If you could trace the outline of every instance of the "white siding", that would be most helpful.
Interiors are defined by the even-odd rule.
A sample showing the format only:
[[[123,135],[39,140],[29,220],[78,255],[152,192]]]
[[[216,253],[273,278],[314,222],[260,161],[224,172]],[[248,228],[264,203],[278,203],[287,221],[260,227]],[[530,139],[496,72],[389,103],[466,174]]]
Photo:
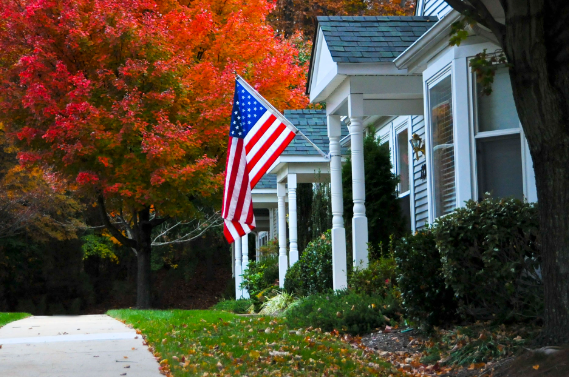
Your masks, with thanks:
[[[429,216],[429,203],[427,193],[427,179],[421,179],[421,166],[426,163],[424,155],[417,162],[413,153],[412,157],[413,165],[413,172],[414,198],[411,199],[414,200],[415,216],[415,229],[419,230],[425,226],[428,222]],[[418,134],[425,141],[425,124],[423,116],[412,116],[412,134]]]
[[[425,16],[438,16],[439,19],[445,16],[452,9],[445,1],[441,0],[422,0],[422,7],[418,8],[421,14],[418,15]]]

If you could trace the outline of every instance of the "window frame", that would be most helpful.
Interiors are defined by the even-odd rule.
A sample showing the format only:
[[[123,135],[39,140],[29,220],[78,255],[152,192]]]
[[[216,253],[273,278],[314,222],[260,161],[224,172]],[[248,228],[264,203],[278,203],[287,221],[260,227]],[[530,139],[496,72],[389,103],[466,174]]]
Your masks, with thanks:
[[[477,150],[477,142],[481,140],[515,135],[519,135],[521,147],[522,180],[523,184],[522,190],[524,198],[529,198],[528,186],[530,186],[528,181],[528,160],[528,153],[527,142],[521,126],[521,122],[518,121],[518,128],[503,129],[490,131],[479,131],[478,108],[478,99],[476,74],[468,64],[469,70],[468,81],[468,86],[471,120],[470,135],[472,156],[471,157],[472,191],[472,198],[477,201],[479,197],[478,157]],[[468,63],[475,57],[470,57],[467,59]],[[497,67],[500,68],[505,65],[501,65]],[[533,170],[533,166],[529,168]]]
[[[410,195],[411,191],[411,187],[413,183],[411,177],[412,163],[411,165],[412,155],[410,149],[410,123],[408,117],[405,117],[400,123],[396,124],[393,121],[393,132],[392,132],[394,141],[393,143],[395,151],[394,155],[392,159],[392,164],[395,170],[395,175],[401,176],[401,173],[399,163],[399,153],[400,155],[398,140],[399,135],[405,131],[407,131],[407,139],[405,144],[407,149],[408,163],[408,177],[409,187],[407,191],[401,192],[401,182],[397,186],[398,198],[401,198]]]
[[[433,148],[433,144],[431,102],[430,90],[443,80],[450,76],[451,84],[452,118],[453,116],[453,149],[455,165],[454,181],[455,193],[455,209],[459,207],[458,202],[458,183],[456,171],[457,154],[456,123],[456,98],[453,66],[451,61],[445,66],[426,80],[425,85],[425,142],[427,173],[427,186],[429,202],[429,218],[431,223],[435,221],[437,212],[435,192],[435,180],[433,175],[434,171]],[[438,217],[445,216],[444,214]]]

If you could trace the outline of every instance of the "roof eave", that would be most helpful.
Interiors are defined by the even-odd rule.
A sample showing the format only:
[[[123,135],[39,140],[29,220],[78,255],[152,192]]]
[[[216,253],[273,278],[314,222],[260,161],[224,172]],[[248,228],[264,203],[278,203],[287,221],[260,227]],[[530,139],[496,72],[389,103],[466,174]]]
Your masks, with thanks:
[[[409,71],[409,73],[419,73],[421,68],[418,64],[430,52],[431,48],[449,36],[449,34],[452,24],[461,18],[461,14],[454,10],[452,10],[412,44],[394,60],[396,67],[400,69]]]

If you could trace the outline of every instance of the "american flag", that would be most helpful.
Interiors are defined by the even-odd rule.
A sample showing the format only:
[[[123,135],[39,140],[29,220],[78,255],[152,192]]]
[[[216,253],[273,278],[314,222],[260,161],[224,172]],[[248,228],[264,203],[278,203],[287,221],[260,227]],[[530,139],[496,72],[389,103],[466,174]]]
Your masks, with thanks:
[[[255,228],[251,191],[279,156],[294,138],[297,132],[296,128],[239,76],[236,81],[227,156],[225,186],[222,213],[224,220],[224,234],[229,243],[250,232]]]

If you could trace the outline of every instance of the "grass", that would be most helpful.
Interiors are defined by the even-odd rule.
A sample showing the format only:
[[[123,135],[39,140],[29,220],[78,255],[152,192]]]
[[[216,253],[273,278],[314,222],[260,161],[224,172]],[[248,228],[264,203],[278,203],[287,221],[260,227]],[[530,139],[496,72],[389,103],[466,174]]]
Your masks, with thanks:
[[[282,318],[262,317],[242,317],[223,311],[206,310],[200,311],[170,310],[165,311],[151,310],[110,310],[108,314],[131,325],[144,335],[151,351],[159,358],[163,374],[177,377],[182,376],[288,376],[321,376],[325,375],[348,376],[377,375],[381,376],[396,375],[388,364],[374,354],[350,346],[329,333],[324,333],[318,329],[307,331],[289,330]]]
[[[27,317],[31,315],[32,314],[24,313],[0,313],[0,327],[1,327],[11,322],[19,320]]]

